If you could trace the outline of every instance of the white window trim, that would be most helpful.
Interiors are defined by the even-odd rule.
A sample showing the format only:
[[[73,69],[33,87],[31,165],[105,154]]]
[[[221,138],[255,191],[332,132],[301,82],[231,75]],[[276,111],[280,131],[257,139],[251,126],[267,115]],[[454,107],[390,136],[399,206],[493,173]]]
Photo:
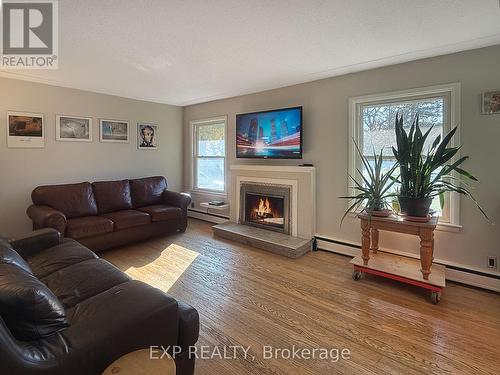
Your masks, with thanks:
[[[368,95],[349,98],[349,114],[348,163],[348,171],[350,175],[356,176],[356,169],[357,151],[353,144],[352,139],[358,140],[362,131],[359,119],[359,106],[381,101],[401,101],[414,99],[425,96],[440,95],[448,95],[450,100],[448,113],[450,129],[444,128],[446,132],[455,126],[461,124],[461,86],[459,82],[453,83],[389,92],[385,93]],[[438,228],[443,230],[452,231],[457,231],[461,229],[460,220],[460,197],[458,193],[450,193],[449,216],[449,222],[439,224]],[[450,143],[452,147],[460,144],[460,126]],[[352,185],[348,178],[348,189],[349,195],[353,193]],[[459,157],[458,153],[455,158]]]
[[[190,121],[191,156],[191,165],[190,188],[191,192],[214,195],[227,196],[227,183],[228,179],[227,174],[228,169],[227,166],[228,161],[227,154],[227,116],[219,116],[210,118],[194,120]],[[197,165],[196,161],[197,159],[197,145],[196,128],[199,126],[215,124],[218,123],[224,123],[224,140],[225,144],[224,167],[224,191],[198,188],[196,187]]]

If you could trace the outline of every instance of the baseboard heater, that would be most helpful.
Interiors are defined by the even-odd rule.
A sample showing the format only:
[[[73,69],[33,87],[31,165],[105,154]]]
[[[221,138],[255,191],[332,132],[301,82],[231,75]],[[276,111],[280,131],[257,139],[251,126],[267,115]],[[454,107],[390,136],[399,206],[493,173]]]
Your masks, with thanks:
[[[229,217],[227,216],[216,214],[210,213],[203,210],[194,209],[190,208],[188,208],[188,212],[194,212],[200,214],[206,215],[223,219],[225,219],[229,220]]]
[[[448,280],[486,289],[498,292],[500,292],[500,275],[498,275],[458,266],[437,260],[433,263],[444,265],[448,271],[446,277]],[[334,252],[342,255],[353,256],[354,253],[361,249],[361,245],[357,244],[325,237],[320,235],[316,235],[315,238],[318,244],[316,249],[323,251]],[[381,249],[378,251],[385,251],[390,253],[394,253],[411,257],[418,258],[415,254],[398,252]],[[345,247],[349,249],[343,250],[335,247]],[[331,244],[333,246],[324,246],[327,244]]]

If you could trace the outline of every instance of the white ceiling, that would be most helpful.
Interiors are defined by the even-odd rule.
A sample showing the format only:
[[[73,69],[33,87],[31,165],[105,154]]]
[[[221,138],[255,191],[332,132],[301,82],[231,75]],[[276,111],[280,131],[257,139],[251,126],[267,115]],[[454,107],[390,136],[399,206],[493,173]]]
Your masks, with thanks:
[[[265,90],[376,67],[500,43],[500,0],[227,0],[59,0],[60,42],[59,70],[3,71],[0,75],[133,98],[177,105],[185,105]]]

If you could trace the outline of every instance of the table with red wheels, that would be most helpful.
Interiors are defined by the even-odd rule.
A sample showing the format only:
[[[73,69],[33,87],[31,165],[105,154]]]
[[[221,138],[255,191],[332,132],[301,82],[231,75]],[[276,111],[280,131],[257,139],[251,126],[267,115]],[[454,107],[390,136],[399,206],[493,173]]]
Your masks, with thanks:
[[[361,219],[362,239],[362,255],[353,258],[350,262],[353,266],[353,280],[359,280],[363,273],[371,274],[423,288],[431,291],[431,301],[435,304],[439,303],[445,284],[445,266],[431,263],[433,259],[434,241],[433,233],[437,223],[438,217],[433,217],[427,222],[410,222],[398,216],[378,217],[362,213],[357,216]],[[420,260],[404,256],[382,252],[378,250],[379,230],[416,235],[420,237]]]

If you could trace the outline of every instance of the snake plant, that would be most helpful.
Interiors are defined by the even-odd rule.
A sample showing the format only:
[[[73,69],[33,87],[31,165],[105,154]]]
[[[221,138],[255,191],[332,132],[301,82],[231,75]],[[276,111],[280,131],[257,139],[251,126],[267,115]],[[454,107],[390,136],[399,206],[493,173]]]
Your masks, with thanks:
[[[438,195],[443,208],[445,192],[455,192],[463,195],[471,199],[486,218],[487,216],[470,191],[470,187],[463,178],[473,181],[479,181],[474,176],[460,166],[468,159],[468,156],[463,156],[454,161],[453,157],[457,155],[460,147],[448,146],[457,130],[457,126],[441,139],[441,134],[436,137],[425,154],[424,145],[432,129],[432,126],[423,134],[420,128],[418,114],[415,118],[408,133],[403,129],[403,115],[396,114],[395,126],[397,149],[392,147],[393,153],[399,165],[400,171],[400,197],[417,198],[433,198]]]
[[[373,154],[374,161],[374,165],[372,166],[366,156],[363,155],[354,139],[352,139],[368,176],[364,176],[362,172],[357,168],[358,175],[362,178],[360,181],[350,175],[349,176],[354,183],[352,187],[357,193],[356,195],[338,197],[350,200],[350,205],[344,214],[341,220],[341,225],[347,213],[355,211],[364,204],[364,208],[368,211],[378,211],[383,209],[387,206],[386,199],[397,195],[390,190],[397,180],[392,176],[398,166],[397,162],[387,171],[383,173],[382,166],[384,160],[383,153],[383,148],[378,156],[375,150]]]

